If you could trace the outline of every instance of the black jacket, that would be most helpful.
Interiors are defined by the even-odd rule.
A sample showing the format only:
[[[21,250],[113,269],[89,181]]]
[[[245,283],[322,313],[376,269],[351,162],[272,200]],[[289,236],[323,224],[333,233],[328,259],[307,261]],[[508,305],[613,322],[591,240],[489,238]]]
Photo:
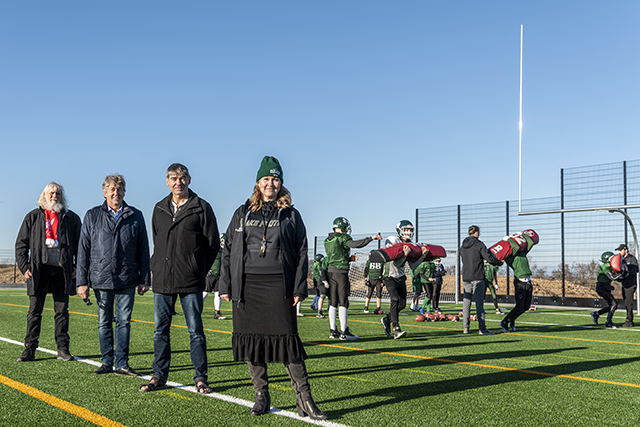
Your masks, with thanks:
[[[487,260],[491,265],[501,266],[503,263],[495,257],[477,237],[473,236],[468,236],[463,242],[462,246],[460,249],[460,255],[462,259],[462,275],[463,281],[468,282],[482,280],[485,278],[483,260]]]
[[[152,232],[154,244],[154,251],[151,261],[153,292],[164,294],[191,293],[201,292],[205,289],[206,275],[215,260],[220,247],[219,234],[215,215],[210,205],[204,200],[198,197],[193,191],[189,190],[189,197],[187,202],[182,206],[174,219],[171,207],[171,194],[156,204],[152,218]]]
[[[622,281],[622,286],[626,288],[635,287],[637,284],[637,274],[639,270],[638,261],[636,257],[632,254],[628,254],[626,258],[623,258],[624,263],[627,265],[628,273],[629,273]]]
[[[308,266],[308,253],[306,229],[300,214],[294,207],[278,210],[278,217],[280,224],[280,249],[282,268],[284,279],[283,298],[298,296],[304,298],[308,296],[307,284]],[[219,290],[220,295],[230,294],[233,301],[239,302],[244,301],[244,284],[243,280],[244,266],[244,254],[246,250],[246,243],[244,237],[243,224],[250,202],[248,201],[235,211],[228,228],[222,254],[221,272]]]
[[[101,206],[97,206],[87,211],[83,221],[78,251],[77,274],[77,286],[91,285],[93,289],[110,290],[129,288],[134,287],[140,284],[150,285],[149,247],[146,227],[142,212],[135,208],[123,203],[122,212],[117,221],[113,217],[108,211],[106,200]]]
[[[45,244],[45,213],[43,209],[37,208],[28,213],[25,217],[18,234],[15,245],[15,253],[17,266],[23,274],[30,269],[33,278],[26,281],[28,295],[34,295],[38,287],[41,269],[41,265],[46,261],[47,251]],[[72,211],[64,211],[59,214],[58,239],[60,250],[60,262],[63,269],[65,281],[65,295],[76,295],[75,279],[72,279],[75,266],[81,227],[81,219]]]

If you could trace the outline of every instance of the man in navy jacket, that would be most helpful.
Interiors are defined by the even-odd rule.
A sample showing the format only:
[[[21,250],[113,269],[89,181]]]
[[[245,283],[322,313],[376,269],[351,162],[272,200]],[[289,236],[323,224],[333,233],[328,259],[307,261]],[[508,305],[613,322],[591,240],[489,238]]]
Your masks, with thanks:
[[[90,285],[93,288],[98,305],[100,350],[102,357],[102,364],[93,374],[111,373],[115,370],[115,375],[141,376],[129,366],[130,323],[136,288],[141,296],[150,288],[149,248],[147,232],[142,212],[123,202],[126,186],[124,178],[118,174],[106,176],[102,186],[105,202],[87,211],[82,226],[78,253],[77,270],[77,280],[78,294],[84,299],[88,298]],[[112,321],[114,313],[115,302],[115,352]]]

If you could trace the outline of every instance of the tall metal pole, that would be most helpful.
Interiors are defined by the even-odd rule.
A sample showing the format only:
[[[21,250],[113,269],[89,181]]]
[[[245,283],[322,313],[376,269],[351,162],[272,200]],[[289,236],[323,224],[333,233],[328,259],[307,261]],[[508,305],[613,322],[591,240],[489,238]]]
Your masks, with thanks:
[[[459,249],[461,245],[461,236],[460,232],[461,228],[461,212],[460,205],[457,205],[457,237],[456,260],[456,287],[455,304],[459,303],[459,296],[461,289],[461,283],[460,256]]]
[[[565,262],[565,237],[564,216],[564,212],[561,212],[561,266],[562,288],[562,298],[565,298]],[[560,172],[561,174],[561,209],[564,210],[564,171],[562,168]]]
[[[520,92],[519,115],[519,212],[522,212],[522,131],[523,127],[522,114],[522,101],[523,93],[522,89],[523,85],[522,71],[523,65],[523,26],[521,23],[521,33],[520,56]]]
[[[510,231],[509,216],[509,202],[507,199],[506,204],[506,236],[510,235],[509,229]],[[506,296],[508,297],[510,294],[510,272],[508,266],[506,269]]]
[[[418,242],[419,240],[419,232],[418,213],[419,211],[417,207],[415,211],[415,241]]]
[[[637,259],[639,252],[639,248],[637,236],[634,226],[630,218],[627,213],[619,209],[618,209],[608,211],[612,213],[614,212],[618,212],[622,214],[625,218],[628,224],[631,229],[633,235],[635,248],[635,255]],[[636,274],[636,294],[637,308],[637,312],[640,316],[640,270]]]

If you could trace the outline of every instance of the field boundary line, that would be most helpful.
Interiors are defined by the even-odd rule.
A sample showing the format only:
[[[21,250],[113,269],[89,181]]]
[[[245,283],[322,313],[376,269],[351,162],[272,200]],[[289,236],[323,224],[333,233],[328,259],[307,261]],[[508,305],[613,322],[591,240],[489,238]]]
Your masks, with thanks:
[[[105,417],[92,411],[69,402],[51,395],[35,388],[19,382],[0,374],[0,383],[17,390],[50,405],[58,408],[77,417],[82,418],[96,425],[104,427],[126,427],[125,425]]]
[[[558,374],[513,368],[469,362],[457,361],[455,360],[416,355],[357,348],[329,344],[325,344],[309,342],[303,342],[306,344],[323,347],[335,348],[377,354],[381,354],[395,356],[418,359],[435,361],[453,364],[459,364],[469,366],[480,367],[508,371],[517,372],[550,377],[556,377],[607,384],[625,386],[627,387],[640,388],[640,384],[625,383],[621,382],[589,378],[562,374]]]
[[[254,402],[219,393],[200,394],[195,386],[189,386],[176,382],[168,381],[165,383],[173,388],[181,389],[205,397],[217,399],[225,402],[247,407],[252,409]],[[313,420],[307,417],[301,417],[296,413],[283,410],[275,407],[271,407],[270,413],[294,419],[311,424],[327,427],[350,427],[336,422],[317,420]],[[85,363],[99,367],[102,363],[79,357],[75,357],[76,361]],[[25,346],[20,342],[0,336],[0,341],[2,341],[20,346]],[[56,355],[58,352],[38,346],[37,350],[46,353]],[[110,427],[123,426],[123,424],[97,424]],[[152,376],[147,375],[138,378],[150,381]],[[2,377],[0,374],[0,383]],[[52,396],[53,399],[58,399]]]

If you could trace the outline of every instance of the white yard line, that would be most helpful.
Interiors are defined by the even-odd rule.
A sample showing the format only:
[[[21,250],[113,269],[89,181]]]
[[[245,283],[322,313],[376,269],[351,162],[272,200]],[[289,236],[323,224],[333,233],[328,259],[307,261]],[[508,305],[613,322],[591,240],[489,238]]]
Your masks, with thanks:
[[[343,424],[327,421],[317,420],[313,420],[307,417],[301,417],[296,413],[282,410],[272,406],[270,413],[281,416],[287,417],[311,424],[327,427],[349,427]],[[254,402],[218,393],[211,393],[200,396],[208,397],[250,408],[254,406]],[[189,386],[175,382],[167,381],[167,385],[194,393],[199,394],[195,386]],[[75,356],[75,360],[81,362],[98,367],[102,365],[100,362]],[[24,346],[24,343],[2,337],[0,337],[0,341],[2,341],[22,347]],[[48,354],[57,355],[57,351],[46,349],[38,346],[37,350]],[[152,376],[142,376],[138,378],[150,381]]]

